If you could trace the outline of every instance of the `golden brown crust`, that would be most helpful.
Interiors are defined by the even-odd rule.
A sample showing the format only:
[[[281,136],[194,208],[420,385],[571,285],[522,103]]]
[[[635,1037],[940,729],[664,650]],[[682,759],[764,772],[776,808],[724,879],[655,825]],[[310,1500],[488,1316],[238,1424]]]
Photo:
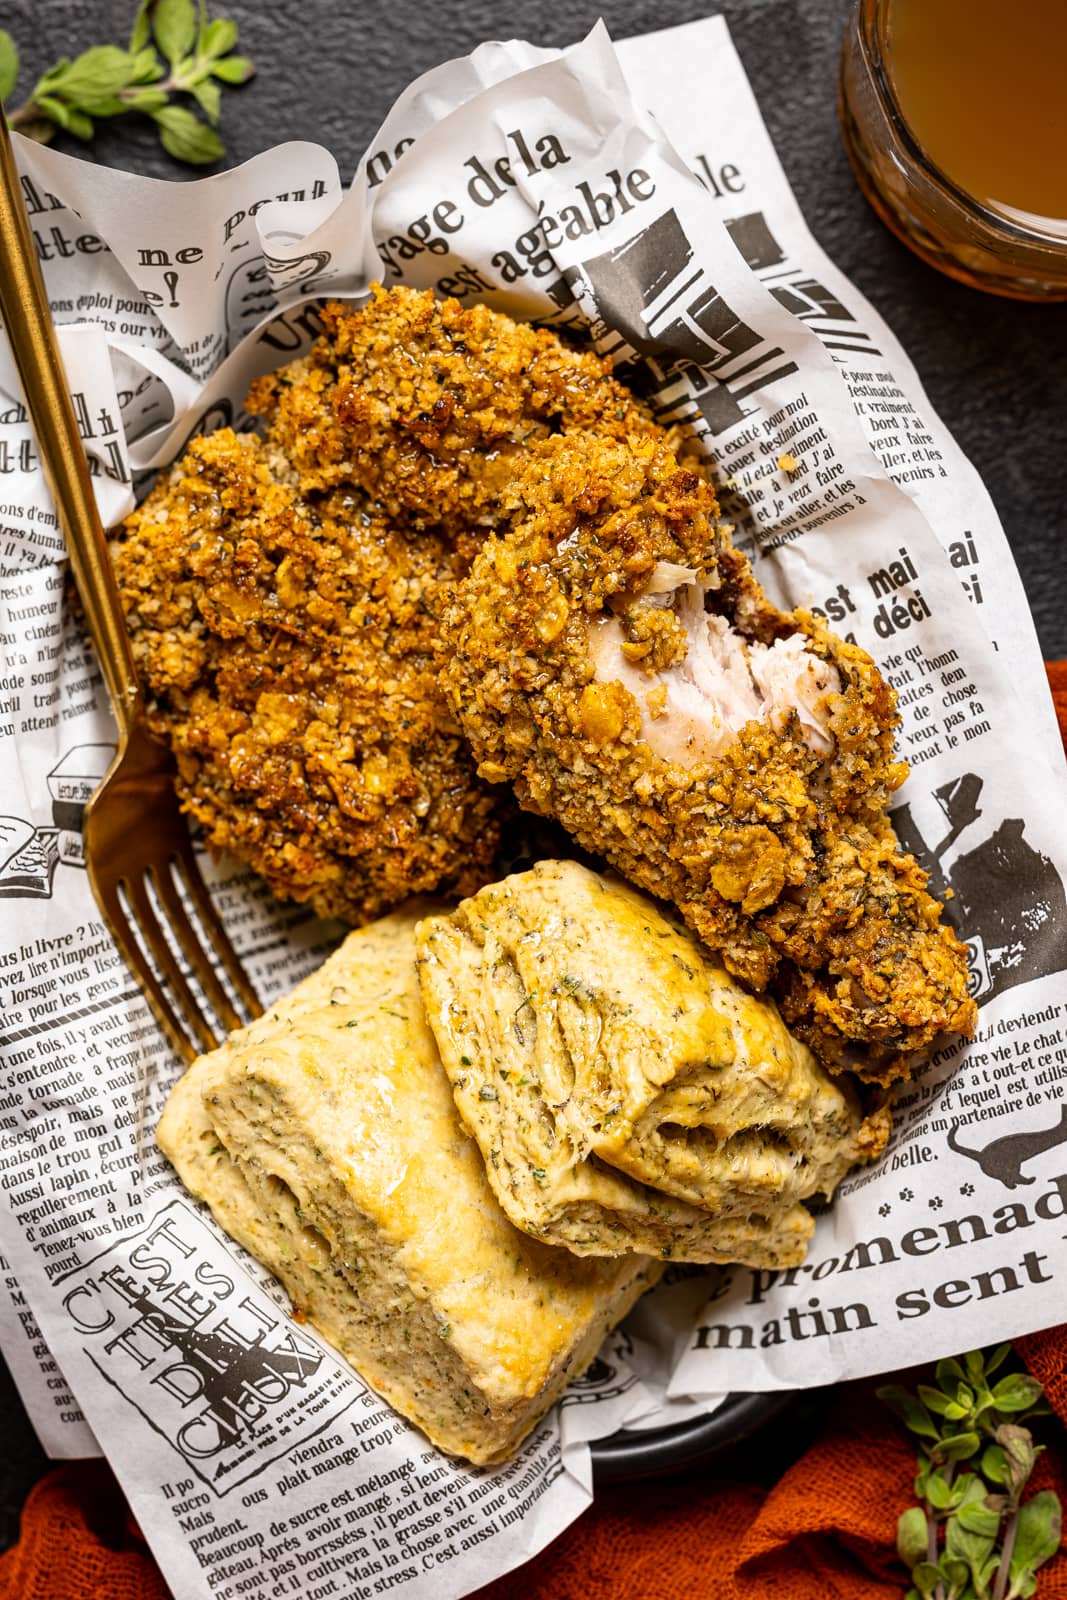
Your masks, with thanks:
[[[603,437],[624,429],[659,432],[645,408],[610,376],[610,363],[593,354],[568,350],[554,333],[514,322],[481,306],[462,307],[457,300],[436,301],[431,291],[391,290],[374,285],[371,301],[358,309],[330,302],[323,311],[325,334],[306,358],[256,382],[249,397],[249,409],[267,419],[271,437],[311,489],[355,484],[370,492],[389,516],[406,518],[412,527],[440,527],[454,539],[476,540],[480,528],[494,521],[499,498],[531,443],[566,430],[592,427]]]
[[[827,1061],[880,1081],[902,1074],[942,1033],[973,1028],[964,949],[945,926],[918,864],[900,852],[884,810],[907,768],[894,759],[895,697],[865,652],[834,637],[813,616],[771,605],[722,526],[706,472],[591,353],[568,350],[554,334],[423,292],[378,289],[365,307],[327,306],[324,337],[306,358],[255,384],[249,405],[266,420],[266,446],[219,435],[202,442],[130,523],[117,548],[121,580],[162,726],[177,744],[184,797],[214,839],[255,862],[276,889],[358,921],[414,891],[444,886],[467,892],[483,879],[493,847],[492,800],[474,777],[457,729],[470,741],[482,780],[511,783],[526,808],[558,818],[579,843],[682,911],[690,925],[753,989],[774,988],[792,1028]],[[802,632],[809,651],[832,665],[842,690],[829,701],[833,760],[812,749],[795,715],[774,727],[751,721],[718,759],[677,764],[645,743],[639,702],[621,682],[598,680],[588,647],[591,620],[616,617],[628,667],[670,672],[686,646],[675,615],[639,604],[661,562],[698,574],[715,609],[748,639],[766,644]]]
[[[319,913],[360,923],[414,893],[445,887],[469,893],[487,878],[497,839],[496,798],[476,777],[470,755],[439,691],[434,652],[442,590],[461,570],[457,555],[440,536],[407,537],[361,497],[338,489],[309,501],[287,480],[287,469],[255,438],[223,430],[195,444],[118,533],[112,551],[138,665],[152,698],[152,724],[176,751],[180,797],[214,846],[250,863],[282,897],[310,902]]]
[[[800,907],[780,906],[773,917],[773,937],[782,962],[776,985],[782,1011],[795,1032],[824,1060],[856,1071],[869,1081],[887,1083],[907,1072],[942,1034],[972,1032],[978,1017],[967,990],[966,951],[951,929],[939,920],[942,907],[926,890],[928,876],[900,846],[886,816],[872,812],[866,818],[826,830],[821,842],[824,853],[819,880]]]

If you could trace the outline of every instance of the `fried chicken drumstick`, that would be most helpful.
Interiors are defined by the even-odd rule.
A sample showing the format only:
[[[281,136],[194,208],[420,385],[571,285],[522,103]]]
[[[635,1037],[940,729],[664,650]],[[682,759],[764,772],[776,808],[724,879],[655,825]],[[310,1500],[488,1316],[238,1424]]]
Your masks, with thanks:
[[[941,1034],[973,1026],[964,951],[925,888],[926,875],[896,841],[884,807],[907,770],[893,759],[894,697],[866,653],[835,638],[812,615],[783,613],[769,603],[717,522],[714,495],[702,475],[679,462],[667,440],[637,439],[612,445],[551,441],[514,487],[506,532],[487,541],[445,614],[446,690],[486,777],[511,780],[523,805],[556,815],[583,846],[606,856],[621,873],[673,904],[731,971],[756,989],[773,988],[791,1027],[826,1062],[881,1082],[902,1075]]]
[[[395,289],[357,312],[332,309],[327,340],[308,359],[263,382],[258,397],[272,440],[323,487],[352,481],[414,527],[441,533],[474,557],[442,615],[443,686],[486,779],[511,782],[524,807],[557,818],[583,847],[608,859],[624,876],[671,903],[731,970],[755,989],[773,988],[792,1028],[826,1061],[880,1082],[901,1076],[942,1034],[974,1027],[964,949],[941,917],[918,863],[900,849],[885,810],[907,767],[894,759],[895,697],[866,653],[835,638],[811,614],[783,612],[770,604],[721,525],[708,478],[597,358],[483,308]]]

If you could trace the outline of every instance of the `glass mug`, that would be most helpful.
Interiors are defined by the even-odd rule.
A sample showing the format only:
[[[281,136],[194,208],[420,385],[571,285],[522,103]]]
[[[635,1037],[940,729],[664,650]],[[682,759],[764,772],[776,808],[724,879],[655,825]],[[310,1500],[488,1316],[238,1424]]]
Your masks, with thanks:
[[[930,264],[974,287],[1025,300],[1067,300],[1067,0],[871,0],[858,0],[846,34],[841,67],[839,105],[844,143],[862,190],[880,217],[903,242]]]

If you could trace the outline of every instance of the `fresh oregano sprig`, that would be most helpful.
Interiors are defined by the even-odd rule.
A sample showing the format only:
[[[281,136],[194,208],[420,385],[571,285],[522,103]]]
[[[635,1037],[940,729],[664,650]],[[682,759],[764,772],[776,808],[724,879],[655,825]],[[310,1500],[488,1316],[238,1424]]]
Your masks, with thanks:
[[[980,1350],[936,1364],[936,1385],[920,1384],[915,1395],[897,1385],[877,1391],[919,1440],[920,1457],[914,1492],[921,1503],[903,1513],[898,1522],[897,1549],[912,1578],[907,1600],[1026,1600],[1037,1592],[1036,1572],[1060,1547],[1061,1509],[1057,1495],[1046,1490],[1024,1500],[1024,1491],[1041,1446],[1036,1446],[1024,1421],[1049,1412],[1040,1383],[1025,1372],[1012,1370],[993,1382],[1012,1350],[1006,1343],[985,1356]]]
[[[221,111],[221,85],[240,85],[254,74],[252,61],[233,53],[238,39],[238,25],[225,18],[209,19],[204,0],[140,0],[128,47],[98,44],[73,59],[63,58],[41,76],[24,102],[8,114],[9,125],[44,143],[60,128],[85,141],[94,137],[96,120],[134,113],[145,114],[155,122],[163,148],[176,159],[193,164],[212,164],[225,152],[217,127]],[[19,53],[10,35],[0,30],[0,99],[6,100],[18,81]],[[195,103],[200,115],[181,96]]]

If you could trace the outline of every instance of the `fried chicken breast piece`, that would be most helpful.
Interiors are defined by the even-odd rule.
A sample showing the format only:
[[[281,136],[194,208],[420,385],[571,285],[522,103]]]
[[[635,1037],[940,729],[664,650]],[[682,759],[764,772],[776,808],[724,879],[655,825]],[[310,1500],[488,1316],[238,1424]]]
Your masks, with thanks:
[[[581,1254],[614,1255],[637,1249],[684,1261],[737,1261],[761,1268],[801,1261],[813,1221],[801,1202],[817,1193],[828,1195],[853,1164],[881,1153],[891,1125],[884,1107],[865,1119],[850,1082],[833,1079],[786,1029],[772,1001],[753,997],[679,925],[642,894],[569,861],[544,861],[481,890],[451,913],[428,916],[417,929],[422,999],[464,1123],[481,1148],[490,1184],[511,1221],[534,1236]]]
[[[772,988],[793,1031],[827,1063],[883,1083],[906,1074],[943,1033],[972,1031],[976,1013],[968,994],[966,953],[925,889],[926,875],[895,841],[884,807],[908,769],[894,758],[895,697],[866,652],[835,637],[810,613],[785,613],[769,603],[720,524],[711,486],[654,431],[600,439],[590,431],[536,440],[497,504],[498,534],[487,539],[444,614],[443,683],[486,779],[512,782],[523,806],[557,817],[584,848],[607,858],[625,877],[671,903],[730,970],[757,990]]]
[[[309,903],[320,914],[359,924],[419,891],[470,892],[487,879],[496,846],[498,798],[475,774],[473,760],[442,696],[434,652],[443,595],[463,569],[455,550],[441,534],[408,535],[359,492],[341,487],[309,497],[290,464],[255,438],[225,429],[197,441],[113,537],[112,557],[154,728],[175,750],[181,803],[202,824],[210,844],[253,866],[280,897]]]

